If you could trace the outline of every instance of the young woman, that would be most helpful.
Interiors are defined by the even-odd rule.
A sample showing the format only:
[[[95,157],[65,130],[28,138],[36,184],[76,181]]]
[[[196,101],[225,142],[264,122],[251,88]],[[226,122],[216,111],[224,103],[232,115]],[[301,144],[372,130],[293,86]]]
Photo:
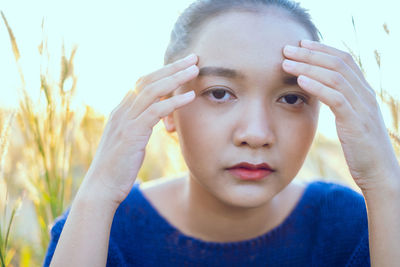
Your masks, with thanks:
[[[52,237],[44,263],[53,266],[237,266],[381,266],[393,266],[400,263],[400,169],[384,124],[374,92],[349,54],[318,42],[318,32],[305,10],[289,0],[198,0],[183,12],[173,29],[163,68],[139,79],[135,91],[129,92],[118,107],[112,112],[92,164],[70,208],[56,222],[51,231]],[[363,194],[359,194],[344,186],[320,181],[304,184],[293,181],[304,161],[316,132],[320,102],[328,105],[335,115],[337,130],[351,174]],[[162,118],[168,132],[177,132],[182,152],[189,171],[184,177],[145,184],[135,183],[153,127]]]

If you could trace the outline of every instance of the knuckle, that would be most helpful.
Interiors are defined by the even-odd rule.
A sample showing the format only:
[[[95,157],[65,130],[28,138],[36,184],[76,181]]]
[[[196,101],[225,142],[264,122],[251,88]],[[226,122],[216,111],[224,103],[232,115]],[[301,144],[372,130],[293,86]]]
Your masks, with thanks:
[[[136,89],[139,93],[145,85],[146,78],[143,76],[142,76],[136,81],[135,86],[135,91]]]
[[[159,102],[154,104],[148,108],[147,112],[150,117],[159,117]]]
[[[342,52],[341,58],[345,61],[343,62],[351,63],[353,60],[353,56],[348,52]]]
[[[315,58],[316,53],[313,51],[309,49],[306,49],[305,56],[306,59],[309,60],[313,60],[311,59]]]
[[[148,84],[150,80],[149,77],[149,75],[144,75],[146,76],[142,76],[137,80],[136,85],[137,86],[142,86]]]
[[[343,75],[337,72],[336,72],[332,75],[331,82],[333,86],[339,86],[343,84],[344,83],[344,79]]]
[[[157,86],[155,84],[152,84],[148,85],[143,88],[143,92],[146,96],[146,98],[148,97],[152,99],[156,97],[157,95]]]
[[[119,116],[120,112],[118,107],[114,109],[113,109],[109,116],[109,117],[111,121],[115,121]]]
[[[111,113],[108,120],[108,124],[110,124],[112,128],[116,128],[121,123],[119,122],[124,121],[127,114],[126,115],[126,110],[118,109],[114,110],[116,111],[111,112]]]
[[[140,76],[136,82],[136,86],[138,86],[143,82],[144,78],[142,75],[141,78]]]
[[[336,109],[340,109],[341,108],[345,105],[345,101],[346,101],[344,96],[340,93],[338,92],[333,96],[332,100],[332,104]]]
[[[333,65],[334,69],[338,69],[340,70],[344,68],[345,63],[342,58],[338,57],[334,57],[333,61]]]

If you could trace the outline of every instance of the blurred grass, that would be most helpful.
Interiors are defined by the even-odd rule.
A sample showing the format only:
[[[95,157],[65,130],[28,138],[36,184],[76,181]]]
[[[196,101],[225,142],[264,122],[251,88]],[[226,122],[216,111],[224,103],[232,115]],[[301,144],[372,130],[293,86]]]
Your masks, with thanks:
[[[12,112],[4,122],[2,122],[3,127],[0,133],[0,197],[4,197],[4,199],[0,199],[1,215],[2,219],[0,223],[0,260],[1,266],[9,266],[11,261],[16,253],[16,249],[10,239],[10,233],[14,217],[20,206],[21,202],[21,197],[19,197],[17,201],[10,201],[6,178],[4,177],[5,157],[7,155],[9,142],[10,129],[16,112]]]
[[[2,129],[0,137],[0,212],[2,219],[0,223],[0,257],[2,266],[41,266],[49,240],[49,231],[54,221],[70,204],[90,164],[95,152],[107,119],[87,105],[82,110],[71,108],[77,84],[77,78],[74,72],[74,60],[77,50],[75,46],[69,54],[62,46],[61,67],[58,77],[52,77],[45,67],[50,58],[45,35],[38,47],[38,52],[42,57],[42,65],[40,65],[40,84],[41,98],[37,103],[28,95],[23,71],[19,63],[21,56],[15,36],[4,14],[0,12],[9,35],[12,51],[14,55],[21,81],[21,98],[18,110],[7,110],[0,108],[0,125]],[[339,144],[318,134],[305,163],[298,176],[300,180],[330,180],[348,185],[357,190],[356,186],[350,176]],[[176,176],[187,171],[176,140],[164,131],[163,125],[159,123],[155,127],[147,149],[144,162],[139,174],[139,179],[145,181],[167,176]],[[388,129],[398,156],[400,155],[399,120],[399,101],[388,94],[383,88],[379,88],[378,96],[391,111],[393,125]],[[382,63],[380,52],[374,50],[374,55],[379,68]],[[361,57],[349,48],[359,65],[363,67]],[[389,34],[388,25],[384,24],[384,31]]]

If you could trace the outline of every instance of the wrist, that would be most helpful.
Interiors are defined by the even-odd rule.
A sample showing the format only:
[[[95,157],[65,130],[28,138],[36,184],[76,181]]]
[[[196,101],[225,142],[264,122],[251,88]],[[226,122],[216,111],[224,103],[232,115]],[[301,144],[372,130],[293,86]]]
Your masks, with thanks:
[[[74,200],[73,205],[77,205],[81,211],[82,210],[87,211],[93,213],[101,213],[103,217],[104,216],[108,217],[112,216],[113,217],[118,207],[119,206],[115,204],[102,198],[94,197],[92,195],[85,193],[82,192],[77,194]]]
[[[400,166],[395,167],[390,173],[381,173],[380,176],[375,179],[377,182],[372,186],[367,189],[362,190],[362,192],[367,201],[370,199],[374,199],[375,202],[378,199],[387,199],[391,200],[396,199],[400,199]]]
[[[113,213],[114,214],[120,203],[114,200],[110,193],[108,192],[102,187],[96,183],[90,182],[85,178],[80,187],[75,197],[76,201],[83,205],[90,207],[100,207],[106,211]]]

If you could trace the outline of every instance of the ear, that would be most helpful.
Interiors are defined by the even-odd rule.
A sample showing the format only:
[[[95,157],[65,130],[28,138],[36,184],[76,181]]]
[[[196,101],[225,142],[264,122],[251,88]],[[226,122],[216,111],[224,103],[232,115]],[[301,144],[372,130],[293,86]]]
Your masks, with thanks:
[[[174,132],[176,130],[175,125],[174,119],[173,116],[173,112],[170,113],[170,114],[165,117],[162,118],[166,131],[170,133]]]

